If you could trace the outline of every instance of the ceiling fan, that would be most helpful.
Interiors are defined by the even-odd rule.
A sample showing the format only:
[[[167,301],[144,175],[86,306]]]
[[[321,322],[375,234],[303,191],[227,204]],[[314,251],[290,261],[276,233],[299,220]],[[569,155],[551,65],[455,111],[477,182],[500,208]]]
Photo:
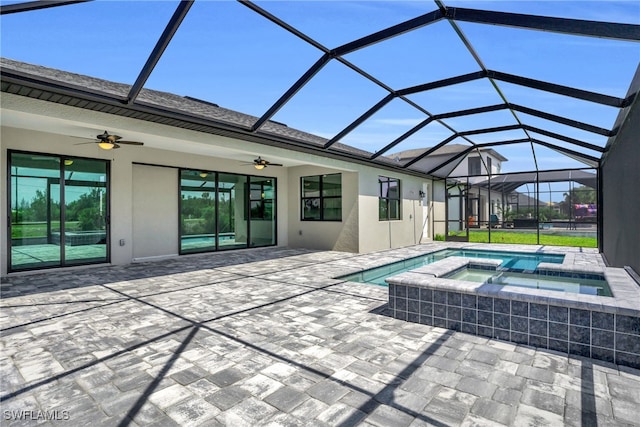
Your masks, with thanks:
[[[96,136],[97,141],[93,141],[76,144],[77,145],[96,143],[101,149],[108,150],[120,148],[120,144],[130,145],[141,146],[145,144],[141,142],[129,141],[123,141],[120,136],[110,134],[105,130],[103,134],[100,134]]]
[[[256,169],[261,170],[267,167],[268,166],[284,166],[281,164],[273,163],[263,159],[259,156],[255,160],[254,158],[253,163],[247,163],[244,165],[253,165]]]

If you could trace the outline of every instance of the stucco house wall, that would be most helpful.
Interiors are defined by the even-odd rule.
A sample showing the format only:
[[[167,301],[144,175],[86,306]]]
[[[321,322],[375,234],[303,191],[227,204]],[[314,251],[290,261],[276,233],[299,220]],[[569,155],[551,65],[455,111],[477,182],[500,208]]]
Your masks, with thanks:
[[[1,130],[2,176],[0,187],[3,195],[7,195],[7,152],[12,150],[65,155],[110,160],[111,264],[129,264],[132,260],[150,257],[171,256],[177,254],[178,212],[178,199],[179,189],[178,168],[184,168],[275,177],[277,181],[277,219],[278,246],[288,245],[288,210],[287,206],[288,174],[285,168],[269,168],[259,171],[250,166],[243,166],[238,162],[225,159],[143,147],[123,147],[118,150],[106,151],[99,149],[95,144],[75,145],[78,141],[56,134],[2,126]],[[7,273],[7,235],[3,232],[0,238],[0,252],[2,275]],[[158,190],[152,194],[145,194],[150,200],[139,200],[143,192],[134,193],[141,187],[149,191]],[[2,197],[1,212],[2,218],[7,218],[7,197]],[[148,216],[150,210],[143,208],[153,202],[153,217]],[[120,246],[119,241],[124,240],[124,246]],[[140,226],[134,231],[135,223]],[[7,229],[3,222],[3,230]]]
[[[425,240],[423,233],[424,224],[428,219],[428,211],[427,196],[421,198],[419,192],[424,190],[429,181],[415,177],[367,168],[359,174],[359,221],[360,227],[359,242],[360,252],[366,252],[401,247],[420,243],[421,239]],[[378,180],[380,176],[400,179],[401,195],[401,220],[380,221],[378,212],[379,197]]]

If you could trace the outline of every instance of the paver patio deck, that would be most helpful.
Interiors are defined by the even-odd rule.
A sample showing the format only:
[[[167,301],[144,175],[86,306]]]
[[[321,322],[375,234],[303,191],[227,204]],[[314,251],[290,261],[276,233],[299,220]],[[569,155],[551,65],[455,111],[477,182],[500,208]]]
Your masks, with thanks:
[[[2,279],[0,358],[2,425],[50,425],[133,426],[206,425],[341,426],[360,425],[392,426],[511,425],[640,425],[640,371],[601,362],[393,319],[387,315],[387,290],[381,287],[343,282],[332,277],[452,245],[435,243],[365,255],[272,248],[188,256],[163,261],[12,276]]]

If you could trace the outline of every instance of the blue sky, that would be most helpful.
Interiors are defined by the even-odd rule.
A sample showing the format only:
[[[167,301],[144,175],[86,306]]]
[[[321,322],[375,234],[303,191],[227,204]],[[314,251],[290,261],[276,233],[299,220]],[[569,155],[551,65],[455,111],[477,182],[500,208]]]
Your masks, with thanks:
[[[147,83],[147,87],[205,100],[259,117],[321,56],[321,52],[234,1],[199,1],[195,3]],[[132,84],[178,3],[174,1],[97,1],[1,17],[1,53],[4,57]],[[488,68],[624,98],[640,58],[639,44],[467,23],[459,24]],[[346,59],[395,89],[480,70],[448,23],[443,21],[346,55]],[[287,2],[264,1],[257,4],[330,48],[436,9],[434,2],[334,1],[309,1]],[[385,91],[336,61],[332,61],[272,118],[293,127],[330,138],[386,95]],[[445,5],[605,21],[640,24],[640,1],[527,2],[449,1]],[[610,129],[618,110],[501,82],[497,83],[509,101]],[[373,153],[426,117],[423,113],[396,99],[342,141]],[[502,102],[489,82],[485,79],[409,96],[411,100],[435,114]],[[515,120],[506,110],[447,120],[456,131],[515,124]],[[531,126],[542,127],[603,147],[607,138],[519,113],[520,120]],[[448,137],[452,131],[434,122],[393,151],[432,146]],[[497,148],[508,160],[503,171],[534,170],[530,146],[526,144]],[[582,165],[543,147],[536,147],[538,162],[545,170]],[[521,130],[471,137],[477,143],[525,137]],[[538,134],[534,137],[569,148],[573,146]]]

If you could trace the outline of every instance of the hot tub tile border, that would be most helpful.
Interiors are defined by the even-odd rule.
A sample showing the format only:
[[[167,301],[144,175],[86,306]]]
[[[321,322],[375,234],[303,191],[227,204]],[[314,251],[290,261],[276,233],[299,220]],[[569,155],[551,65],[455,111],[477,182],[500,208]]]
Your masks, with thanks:
[[[501,296],[484,296],[440,288],[436,289],[424,284],[397,284],[391,283],[389,287],[389,304],[393,317],[404,320],[522,344],[610,362],[640,369],[640,317],[614,313],[607,313],[586,307],[574,307],[535,301],[515,300]],[[420,290],[410,294],[418,298],[409,298],[406,289],[414,286]],[[431,279],[441,281],[447,279]]]

